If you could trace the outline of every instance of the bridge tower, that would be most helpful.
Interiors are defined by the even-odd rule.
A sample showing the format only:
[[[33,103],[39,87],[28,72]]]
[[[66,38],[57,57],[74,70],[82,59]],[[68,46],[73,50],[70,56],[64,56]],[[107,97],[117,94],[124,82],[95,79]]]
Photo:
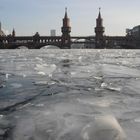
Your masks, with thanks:
[[[104,34],[105,28],[103,26],[103,18],[102,20],[100,9],[102,8],[99,8],[99,12],[98,17],[96,20],[95,34],[96,44],[96,48],[104,48],[105,47],[104,44],[105,46],[104,39]]]
[[[63,19],[63,25],[61,29],[62,33],[62,41],[61,48],[64,49],[70,49],[71,47],[71,39],[70,34],[71,30],[70,23],[70,19],[68,17],[67,12],[67,8],[65,8],[65,15]]]
[[[15,29],[13,27],[12,36],[13,37],[17,36],[16,35]]]
[[[2,26],[0,21],[0,32],[2,30]]]

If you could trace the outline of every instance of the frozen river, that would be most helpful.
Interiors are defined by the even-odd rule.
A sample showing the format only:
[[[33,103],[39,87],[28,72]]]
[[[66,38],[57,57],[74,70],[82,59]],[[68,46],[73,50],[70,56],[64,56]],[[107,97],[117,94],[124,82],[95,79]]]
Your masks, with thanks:
[[[41,50],[1,50],[0,53],[0,140],[94,140],[91,135],[88,135],[87,128],[92,129],[89,126],[95,122],[95,119],[101,116],[112,116],[117,119],[117,120],[127,136],[127,140],[140,140],[140,50],[51,50],[43,49]]]

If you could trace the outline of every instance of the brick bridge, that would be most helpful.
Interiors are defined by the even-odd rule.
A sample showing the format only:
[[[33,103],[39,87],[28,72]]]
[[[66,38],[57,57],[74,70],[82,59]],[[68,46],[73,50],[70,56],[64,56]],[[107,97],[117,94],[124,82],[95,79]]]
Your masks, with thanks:
[[[136,39],[128,36],[104,36],[104,32],[105,30],[103,26],[103,19],[101,18],[101,14],[99,10],[99,14],[97,20],[96,18],[95,36],[70,36],[71,29],[70,24],[70,20],[67,15],[67,9],[66,9],[64,18],[63,19],[63,25],[61,29],[62,33],[62,35],[60,36],[40,36],[38,32],[33,36],[16,36],[15,34],[15,30],[13,30],[12,34],[7,36],[0,36],[0,49],[14,49],[18,48],[22,46],[25,46],[30,49],[39,49],[45,46],[50,45],[56,46],[60,48],[61,49],[70,49],[72,44],[84,44],[85,46],[85,48],[95,48],[99,49],[110,48],[116,49],[120,48],[129,49],[134,49],[139,48],[140,44],[140,39]]]
[[[81,37],[77,36],[74,36],[70,37],[68,41],[63,41],[63,40],[62,36],[53,36],[55,37],[47,36],[40,36],[34,35],[36,36],[15,36],[17,37],[10,36],[6,36],[0,37],[0,45],[1,49],[17,49],[23,46],[27,47],[29,49],[39,49],[45,46],[52,45],[52,46],[56,46],[61,49],[70,49],[72,44],[84,44],[85,48],[98,48],[102,49],[106,48],[111,49],[138,49],[139,43],[140,45],[140,40],[138,40],[123,36],[118,36],[114,37],[108,36],[104,36],[104,38],[103,43],[101,47],[99,46],[98,45],[96,41],[96,36],[89,36],[91,37],[85,36]]]

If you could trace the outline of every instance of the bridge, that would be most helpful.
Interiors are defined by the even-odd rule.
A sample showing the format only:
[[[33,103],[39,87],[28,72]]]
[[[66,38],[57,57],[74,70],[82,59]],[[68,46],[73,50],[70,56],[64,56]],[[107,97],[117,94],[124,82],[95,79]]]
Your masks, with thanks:
[[[40,49],[45,46],[51,45],[52,46],[56,46],[61,49],[70,49],[72,44],[83,44],[87,47],[84,48],[96,48],[96,37],[94,36],[71,36],[70,38],[70,42],[68,42],[68,44],[63,43],[62,36],[38,36],[34,35],[36,36],[15,36],[17,37],[9,36],[4,36],[0,37],[0,49],[17,49],[23,46],[27,47],[29,49]],[[106,48],[110,49],[114,48],[112,49],[134,49],[138,48],[138,44],[140,44],[140,40],[136,40],[136,39],[123,36],[104,36],[104,46],[102,49]],[[91,46],[91,47],[88,46],[92,45]],[[65,45],[67,46],[64,46]]]
[[[105,43],[105,47],[109,49],[112,49],[110,48],[115,49],[140,49],[140,39],[138,38],[133,37],[131,36],[132,37],[128,36],[104,36]]]
[[[11,35],[5,36],[0,36],[0,49],[16,49],[22,46],[26,46],[29,49],[39,49],[45,46],[46,46],[50,45],[59,47],[61,49],[70,49],[73,44],[84,44],[85,48],[90,48],[105,49],[103,48],[114,49],[139,49],[140,47],[140,39],[132,38],[134,37],[124,36],[106,36],[104,35],[105,29],[103,26],[103,19],[101,18],[101,14],[99,10],[99,14],[97,20],[96,18],[95,36],[72,36],[70,35],[71,29],[70,24],[70,20],[67,15],[67,8],[63,19],[63,24],[61,29],[62,33],[62,35],[60,36],[40,36],[38,32],[36,32],[36,34],[32,36],[16,36],[15,31],[14,29]]]
[[[78,36],[76,36],[70,37],[70,42],[67,43],[69,44],[63,43],[63,37],[61,36],[38,36],[40,35],[36,33],[36,35],[32,36],[4,36],[0,37],[0,46],[1,48],[10,49],[15,49],[20,47],[23,46],[27,47],[29,49],[39,49],[45,46],[46,46],[50,45],[60,47],[58,48],[63,49],[68,48],[69,49],[72,44],[91,44],[95,43],[95,37]],[[65,45],[67,46],[64,46]]]
[[[48,36],[19,36],[15,37],[9,36],[7,37],[0,37],[0,42],[2,47],[3,44],[3,48],[5,47],[7,49],[15,49],[20,47],[23,46],[27,47],[29,49],[39,49],[45,46],[50,45],[58,46],[59,48],[63,48],[61,47],[62,45],[62,38],[59,36],[52,37]]]

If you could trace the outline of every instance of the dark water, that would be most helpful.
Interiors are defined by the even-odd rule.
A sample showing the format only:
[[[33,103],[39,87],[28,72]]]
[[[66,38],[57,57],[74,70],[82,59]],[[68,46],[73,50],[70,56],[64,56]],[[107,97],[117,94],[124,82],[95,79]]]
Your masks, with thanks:
[[[140,51],[136,50],[47,50],[1,50],[0,55],[0,140],[91,140],[92,136],[85,137],[85,127],[93,122],[96,117],[104,115],[110,115],[117,119],[122,128],[125,132],[128,140],[138,140],[140,137],[140,61]]]

